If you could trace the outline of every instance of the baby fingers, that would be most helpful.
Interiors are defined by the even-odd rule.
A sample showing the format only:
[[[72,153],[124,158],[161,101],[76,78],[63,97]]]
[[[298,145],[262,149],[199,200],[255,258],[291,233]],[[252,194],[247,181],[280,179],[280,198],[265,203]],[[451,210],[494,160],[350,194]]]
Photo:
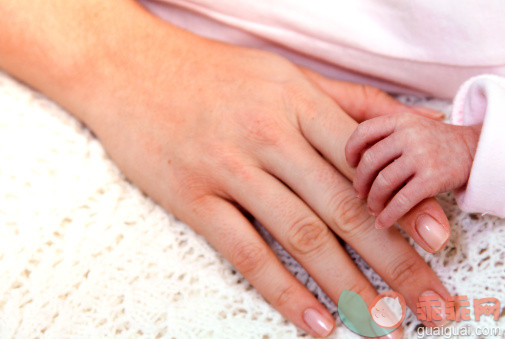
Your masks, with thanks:
[[[395,194],[384,209],[376,218],[375,224],[376,228],[384,228],[389,227],[392,225],[415,206],[424,199],[431,196],[428,186],[424,181],[417,176],[414,176],[408,183]]]
[[[358,125],[358,126],[349,139],[346,145],[345,151],[346,159],[351,167],[356,167],[360,160],[362,154],[365,149],[371,145],[388,136],[394,132],[395,128],[394,117],[397,115],[389,115],[385,116],[382,116],[365,121]]]
[[[405,156],[403,156],[395,160],[382,170],[379,173],[375,178],[369,193],[367,203],[370,211],[372,211],[375,215],[379,215],[398,190],[412,177],[415,172],[413,167]],[[390,227],[392,223],[390,224],[383,224],[382,228]],[[399,211],[396,213],[400,213],[403,211]],[[406,210],[402,215],[407,212]]]
[[[376,143],[376,144],[366,150],[363,154],[356,170],[353,185],[357,193],[358,197],[363,198],[367,196],[376,177],[386,167],[402,154],[402,149],[400,143],[398,143],[394,134]],[[382,182],[385,186],[391,186],[386,182]],[[397,168],[397,172],[401,172],[402,168]],[[380,210],[371,209],[374,211],[379,212]]]

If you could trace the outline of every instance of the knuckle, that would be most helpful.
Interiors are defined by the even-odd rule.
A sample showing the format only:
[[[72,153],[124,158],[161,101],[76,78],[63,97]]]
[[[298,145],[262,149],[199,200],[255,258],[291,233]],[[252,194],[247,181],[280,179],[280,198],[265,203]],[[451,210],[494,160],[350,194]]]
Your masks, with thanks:
[[[321,114],[321,100],[316,100],[312,89],[306,85],[306,83],[298,81],[289,81],[282,84],[281,90],[284,107],[292,107],[299,112],[303,112],[303,119],[307,121],[319,121],[325,116]]]
[[[441,176],[440,173],[433,173],[425,176],[421,175],[419,177],[415,178],[416,180],[412,182],[409,188],[409,201],[421,200],[425,198],[432,197],[440,193],[438,185],[436,183]],[[443,181],[448,182],[449,179],[450,181],[450,177]]]
[[[294,284],[292,284],[287,287],[283,288],[273,299],[272,304],[275,308],[279,308],[289,304],[292,300],[296,300],[296,296],[298,289],[298,287]]]
[[[212,168],[220,172],[224,171],[230,176],[238,178],[243,182],[251,182],[254,178],[253,164],[252,166],[237,148],[236,146],[229,145],[222,143],[216,143],[208,147],[206,151],[207,157],[209,158],[208,162]]]
[[[370,193],[369,188],[370,190],[373,178],[371,180],[370,175],[370,173],[369,168],[360,164],[357,168],[355,172],[355,176],[353,182],[353,186],[356,191],[360,194],[365,196]]]
[[[423,180],[423,181],[428,182],[437,178],[440,173],[441,172],[437,169],[437,165],[434,160],[426,160],[426,165],[422,170],[421,176]]]
[[[423,141],[417,139],[415,134],[413,134],[409,138],[413,148],[415,147],[415,154],[419,157],[429,154],[430,151],[428,147],[423,143],[420,143]],[[428,160],[431,158],[429,157],[426,159]]]
[[[180,201],[182,201],[191,206],[197,205],[200,201],[206,197],[209,192],[210,187],[208,179],[204,178],[193,171],[189,168],[184,167],[184,168],[173,170],[171,181],[171,186],[173,191]],[[164,206],[171,199],[160,199],[161,204]]]
[[[247,135],[249,139],[258,144],[263,145],[274,145],[278,144],[279,140],[279,132],[278,127],[272,120],[268,119],[263,119],[260,118],[252,120],[249,126]]]
[[[363,97],[373,102],[377,99],[382,97],[387,94],[375,87],[369,85],[365,85],[361,84],[362,85],[358,85]]]
[[[213,196],[209,193],[198,191],[187,193],[182,197],[184,201],[189,208],[193,211],[208,212],[212,211],[212,203]]]
[[[287,81],[280,85],[280,90],[281,92],[285,102],[297,102],[306,100],[306,93],[302,88],[299,83],[298,83],[291,81]]]
[[[358,168],[355,173],[355,177],[352,184],[353,184],[353,188],[359,193],[357,194],[362,194],[365,188],[367,183],[364,178],[364,175],[363,171],[361,171],[359,167]]]
[[[345,285],[345,290],[349,290],[354,292],[359,295],[362,296],[366,295],[368,290],[370,289],[370,286],[369,286],[365,283],[354,280],[343,284],[344,287]]]
[[[231,261],[234,267],[245,276],[248,275],[248,276],[256,274],[264,265],[268,259],[266,251],[262,246],[254,244],[247,243],[245,244],[243,243],[238,245],[232,253],[231,257]]]
[[[273,69],[277,70],[277,74],[268,74],[276,81],[282,83],[291,78],[294,74],[298,74],[299,70],[292,62],[276,53],[268,51],[260,50],[261,56],[260,62],[269,66],[269,69]]]
[[[214,163],[218,166],[222,167],[226,167],[230,163],[237,160],[237,156],[238,150],[233,145],[222,142],[213,142],[206,145],[205,150],[201,149],[202,153],[204,151],[207,156],[208,160]]]
[[[291,248],[299,254],[305,254],[315,252],[324,246],[328,240],[329,234],[328,228],[320,221],[312,217],[306,217],[294,222],[289,229],[287,236],[287,241]]]
[[[388,172],[383,170],[384,171],[380,171],[376,178],[375,182],[374,182],[377,187],[378,190],[382,190],[386,188],[390,187],[393,185],[393,181],[391,176]]]
[[[431,179],[433,179],[434,172],[432,168],[427,165],[426,167],[422,169],[418,175],[419,179],[423,181],[424,182],[430,182]]]
[[[404,112],[397,114],[397,116],[398,120],[403,122],[407,122],[412,120],[413,116],[411,113],[405,112]]]
[[[399,210],[403,210],[409,206],[411,199],[406,193],[402,190],[396,194],[394,198],[394,207]]]
[[[240,182],[248,184],[253,184],[257,179],[254,171],[252,166],[247,165],[240,161],[234,161],[227,164],[227,170],[231,177],[238,179]]]
[[[382,202],[381,196],[378,194],[377,190],[373,189],[372,189],[369,194],[367,198],[367,204],[369,208],[369,210],[377,214],[381,211],[383,207]]]
[[[410,129],[415,128],[415,123],[413,126],[412,123],[412,116],[410,113],[402,112],[404,113],[399,113],[395,115],[396,125],[401,128],[408,132]],[[408,134],[412,137],[411,133]]]
[[[357,198],[352,194],[338,194],[333,199],[332,206],[335,206],[334,210],[334,220],[333,225],[337,234],[344,238],[354,237],[360,233],[365,231],[368,223],[371,217],[366,210],[363,201]]]
[[[403,112],[399,114],[398,113],[398,117],[399,117],[403,120],[408,120],[412,117],[411,113],[407,112]]]
[[[186,192],[194,192],[200,185],[200,181],[198,177],[198,176],[186,169],[184,170],[186,171],[176,171],[175,175],[175,181],[177,185],[177,188],[184,188],[185,193]]]
[[[362,139],[369,134],[371,129],[370,124],[371,126],[372,122],[371,120],[367,120],[362,122],[357,126],[353,135],[355,140],[357,140],[357,141]]]
[[[363,165],[366,169],[367,168],[375,163],[376,157],[374,153],[370,148],[363,153],[362,158]]]
[[[345,150],[344,151],[346,159],[349,162],[355,155],[355,141],[354,143],[355,134],[352,134],[345,146]]]
[[[415,155],[419,156],[425,153],[425,145],[419,134],[416,130],[415,126],[402,126],[403,129],[398,133],[401,137],[401,139],[405,142],[407,151],[408,150]]]
[[[271,115],[265,114],[258,114],[258,112],[251,112],[243,115],[243,117],[240,122],[243,132],[244,137],[255,146],[274,146],[280,143],[282,139],[281,126]]]
[[[422,267],[419,263],[414,256],[407,255],[405,256],[399,256],[388,265],[388,269],[386,272],[387,276],[393,281],[395,285],[399,286],[403,286],[418,279],[419,279],[419,275],[422,271]]]

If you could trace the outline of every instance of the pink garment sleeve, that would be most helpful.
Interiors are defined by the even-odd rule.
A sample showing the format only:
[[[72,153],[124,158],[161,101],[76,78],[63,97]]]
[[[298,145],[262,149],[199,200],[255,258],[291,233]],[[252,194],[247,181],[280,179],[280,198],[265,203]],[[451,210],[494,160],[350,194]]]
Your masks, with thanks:
[[[483,124],[481,133],[470,175],[466,188],[456,191],[456,198],[461,209],[467,212],[489,213],[501,217],[505,217],[505,78],[493,75],[482,75],[470,79],[462,85],[454,100],[452,116],[452,123],[459,125],[468,125]]]

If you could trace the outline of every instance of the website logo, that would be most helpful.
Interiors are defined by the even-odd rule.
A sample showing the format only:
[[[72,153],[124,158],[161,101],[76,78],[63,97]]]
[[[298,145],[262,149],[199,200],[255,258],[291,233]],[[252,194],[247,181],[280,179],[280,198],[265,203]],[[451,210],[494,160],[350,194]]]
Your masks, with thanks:
[[[368,308],[361,295],[349,290],[344,290],[341,294],[338,301],[338,313],[344,325],[354,332],[365,337],[375,337],[387,335],[401,326],[406,314],[406,304],[404,298],[399,293],[392,291],[384,292],[377,296]],[[472,309],[470,299],[463,295],[449,296],[446,301],[441,301],[435,296],[420,296],[416,304],[417,309],[414,313],[421,321],[441,321],[443,315],[446,320],[458,321],[467,321],[472,319]],[[473,299],[473,319],[479,322],[482,316],[490,317],[496,321],[500,318],[501,306],[499,299],[492,297],[477,299]],[[476,328],[474,332],[478,334],[491,333],[503,333],[504,329],[496,328]],[[452,329],[443,327],[435,328],[427,328],[421,327],[422,334],[437,333],[443,330]],[[463,328],[461,333],[473,333],[471,327]]]
[[[384,292],[377,296],[368,308],[362,297],[358,294],[352,291],[344,290],[339,297],[338,306],[338,313],[344,325],[354,332],[365,337],[376,337],[386,335],[392,332],[402,324],[406,314],[406,304],[403,296],[393,291]]]

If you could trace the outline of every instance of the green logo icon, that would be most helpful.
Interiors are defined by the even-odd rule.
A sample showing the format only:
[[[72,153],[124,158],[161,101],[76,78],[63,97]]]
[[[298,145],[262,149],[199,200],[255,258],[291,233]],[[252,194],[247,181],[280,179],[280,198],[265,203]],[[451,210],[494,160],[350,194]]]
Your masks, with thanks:
[[[384,292],[377,296],[368,308],[362,297],[358,294],[352,291],[344,290],[339,297],[338,306],[338,312],[344,325],[354,332],[362,336],[369,337],[375,337],[387,335],[392,332],[401,325],[406,313],[406,304],[404,298],[399,294],[393,291]]]

